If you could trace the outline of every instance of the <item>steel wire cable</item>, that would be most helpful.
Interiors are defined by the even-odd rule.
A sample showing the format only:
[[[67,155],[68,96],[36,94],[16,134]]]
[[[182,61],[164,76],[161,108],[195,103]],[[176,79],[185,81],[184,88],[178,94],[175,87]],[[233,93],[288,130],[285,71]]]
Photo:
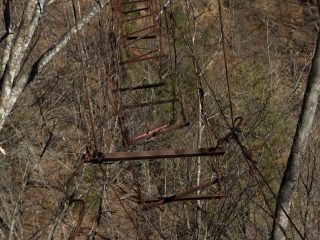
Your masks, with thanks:
[[[224,26],[223,22],[221,5],[221,1],[219,0],[218,1],[218,7],[220,23],[220,27],[222,39],[222,43],[224,60],[224,65],[226,78],[228,93],[229,105],[230,109],[231,119],[232,128],[234,127],[233,116],[233,111],[232,102],[230,85],[228,69],[226,53],[225,42]]]
[[[195,55],[195,54],[189,44],[185,37],[181,31],[177,26],[175,19],[173,15],[171,15],[171,18],[173,22],[174,26],[177,30],[184,43],[191,55],[191,56],[194,60],[196,65],[199,70],[199,74],[200,74],[204,82],[212,94],[213,97],[219,109],[220,113],[221,114],[229,129],[232,129],[232,124],[230,125],[225,113],[220,102],[219,101],[217,95],[209,83]]]
[[[276,195],[273,191],[268,182],[262,173],[256,165],[252,162],[251,163],[251,158],[254,162],[250,153],[248,153],[248,149],[243,145],[238,137],[237,137],[233,139],[235,140],[235,141],[239,146],[248,166],[251,172],[252,170],[253,172],[253,176],[258,184],[260,184],[260,182],[256,174],[254,173],[258,173],[258,174],[269,191],[272,195],[272,196],[283,211],[290,223],[296,231],[301,239],[305,239],[304,238],[302,234],[287,212],[279,201],[278,197]],[[276,221],[280,228],[283,233],[285,234],[283,227],[279,224],[276,219]],[[261,191],[264,196],[265,194],[261,187]],[[270,215],[274,218],[273,214]]]

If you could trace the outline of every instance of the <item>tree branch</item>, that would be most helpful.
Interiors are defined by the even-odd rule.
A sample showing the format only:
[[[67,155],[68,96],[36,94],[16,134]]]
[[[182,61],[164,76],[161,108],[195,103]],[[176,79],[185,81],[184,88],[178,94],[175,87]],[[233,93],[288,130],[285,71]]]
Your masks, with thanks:
[[[13,43],[9,56],[7,63],[5,66],[3,75],[1,79],[2,84],[1,95],[4,101],[8,101],[7,100],[10,96],[15,79],[21,69],[22,62],[25,56],[25,54],[30,44],[32,38],[37,27],[40,16],[40,10],[37,4],[37,0],[28,0],[25,6],[23,13],[22,19],[20,23],[18,31]]]
[[[90,12],[85,16],[74,26],[62,35],[60,39],[51,47],[44,53],[38,59],[25,74],[21,76],[17,82],[17,86],[15,91],[19,91],[19,89],[24,88],[33,80],[38,73],[42,71],[45,66],[62,50],[76,33],[80,30],[95,16],[111,1],[109,0],[102,0],[97,2]]]

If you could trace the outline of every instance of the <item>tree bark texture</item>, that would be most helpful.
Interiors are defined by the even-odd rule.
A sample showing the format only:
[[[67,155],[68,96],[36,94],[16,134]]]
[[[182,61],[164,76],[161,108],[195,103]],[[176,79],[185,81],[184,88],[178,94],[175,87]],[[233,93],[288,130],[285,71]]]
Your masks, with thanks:
[[[97,1],[90,11],[70,29],[62,35],[58,41],[51,46],[35,61],[31,64],[28,60],[29,49],[32,47],[31,43],[37,29],[42,16],[46,9],[53,1],[46,2],[43,0],[27,0],[19,23],[16,29],[12,29],[10,15],[10,10],[9,1],[4,1],[4,15],[6,28],[6,32],[2,38],[0,39],[4,41],[5,46],[1,57],[0,76],[0,131],[12,110],[18,98],[22,93],[26,87],[44,68],[67,44],[77,32],[80,30],[109,3],[109,0],[103,0]]]
[[[299,175],[300,167],[306,148],[309,136],[312,130],[312,126],[316,111],[320,93],[320,34],[318,34],[317,44],[308,79],[306,90],[304,96],[303,103],[293,142],[287,164],[282,180],[278,194],[278,199],[275,212],[275,217],[271,234],[271,240],[283,240],[287,237],[281,230],[280,225],[285,230],[288,224],[288,219],[285,212],[289,215],[294,192],[296,187]]]

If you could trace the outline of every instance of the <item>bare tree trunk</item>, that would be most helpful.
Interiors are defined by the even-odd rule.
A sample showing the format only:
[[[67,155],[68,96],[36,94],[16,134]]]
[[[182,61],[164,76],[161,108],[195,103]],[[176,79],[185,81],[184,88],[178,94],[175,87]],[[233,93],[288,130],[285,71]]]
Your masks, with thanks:
[[[6,24],[6,32],[3,38],[6,44],[1,58],[2,58],[0,69],[0,130],[11,112],[17,100],[27,86],[47,65],[67,44],[77,32],[91,20],[95,16],[100,12],[102,8],[108,4],[110,0],[103,0],[97,1],[90,11],[74,26],[62,35],[58,41],[47,49],[35,62],[32,63],[28,62],[32,40],[38,27],[41,18],[46,9],[53,1],[47,3],[43,0],[27,0],[17,29],[13,29],[10,23],[11,21],[9,1],[7,1],[4,7],[6,13],[4,17]]]
[[[275,218],[271,235],[271,240],[285,240],[285,235],[281,230],[281,226],[285,230],[288,224],[288,219],[285,213],[290,214],[290,208],[294,192],[299,175],[300,165],[301,164],[311,130],[319,99],[320,91],[320,34],[318,34],[316,48],[309,76],[302,107],[293,142],[285,171],[282,180],[278,194],[278,200],[275,212]]]

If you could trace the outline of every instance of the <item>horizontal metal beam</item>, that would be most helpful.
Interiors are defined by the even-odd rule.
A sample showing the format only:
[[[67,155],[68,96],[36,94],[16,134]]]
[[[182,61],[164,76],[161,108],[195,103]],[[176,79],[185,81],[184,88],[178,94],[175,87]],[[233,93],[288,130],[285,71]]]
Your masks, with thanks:
[[[137,34],[145,31],[151,29],[156,29],[160,27],[157,25],[150,25],[152,26],[148,26],[138,30],[128,33],[123,37],[126,38],[129,36]],[[155,31],[154,30],[152,31],[151,32],[151,33]]]
[[[142,57],[148,55],[149,55],[152,53],[149,53],[145,54],[139,57],[126,61],[123,61],[119,63],[122,65],[130,64],[143,61],[149,61],[154,59],[158,59],[164,57],[165,57],[167,56],[163,54],[159,55],[152,56],[148,57]]]
[[[141,141],[147,138],[155,137],[156,136],[160,134],[166,133],[172,131],[185,127],[189,126],[190,125],[189,122],[183,122],[179,121],[175,123],[169,123],[155,128],[151,130],[149,130],[143,133],[138,135],[131,138],[130,137],[130,141],[131,143]]]
[[[210,187],[211,185],[218,184],[224,179],[222,178],[215,178],[215,179],[204,182],[200,184],[182,192],[176,194],[175,197],[176,198],[181,198],[186,196],[199,190],[201,190]]]
[[[131,36],[127,37],[127,40],[131,40],[142,39],[154,39],[158,37],[157,35],[149,35],[147,36]]]
[[[168,197],[161,197],[153,199],[147,199],[135,201],[139,204],[146,204],[151,206],[152,207],[168,203],[178,201],[188,201],[201,200],[205,200],[220,199],[225,197],[225,195],[223,194],[207,194],[203,195],[192,195],[181,197],[170,196]]]
[[[129,48],[130,46],[134,46],[134,44],[137,44],[141,42],[142,39],[143,41],[143,37],[148,36],[154,33],[154,34],[158,34],[158,36],[160,35],[158,30],[154,29],[152,29],[147,32],[146,31],[143,35],[139,35],[141,36],[135,39],[129,39],[127,38],[131,36],[135,34],[131,34],[130,36],[125,36],[126,42],[125,40],[124,46],[125,48]],[[158,37],[159,38],[155,37],[157,38],[150,38],[154,40],[154,41],[158,40],[158,42],[160,42],[160,38]],[[153,48],[153,50],[158,50],[159,48],[158,46],[157,48]]]
[[[222,155],[226,152],[222,148],[218,147],[213,147],[209,148],[189,148],[185,149],[167,150],[144,151],[126,152],[107,153],[103,154],[99,157],[93,158],[86,160],[86,162],[96,164],[107,162],[125,161],[130,160],[144,160],[148,159],[150,160],[154,159],[175,158],[189,157],[202,156],[215,156]]]
[[[165,85],[167,83],[163,81],[160,81],[162,82],[148,84],[144,84],[131,87],[124,87],[117,90],[118,89],[113,90],[114,92],[119,91],[126,91],[135,90],[144,89],[160,87]]]
[[[148,10],[149,8],[150,7],[146,7],[144,8],[136,9],[128,11],[124,11],[121,13],[127,14],[136,12]]]
[[[222,181],[223,181],[223,178],[215,178],[217,179],[210,180],[200,184],[200,185],[189,188],[189,189],[179,193],[169,196],[164,196],[156,198],[150,199],[138,199],[134,201],[138,203],[139,204],[141,204],[148,208],[153,207],[160,206],[160,205],[172,202],[179,201],[186,201],[203,200],[207,200],[220,199],[225,197],[226,196],[222,193],[218,194],[196,195],[189,195],[199,190],[201,190],[210,187],[211,185],[218,184]]]

